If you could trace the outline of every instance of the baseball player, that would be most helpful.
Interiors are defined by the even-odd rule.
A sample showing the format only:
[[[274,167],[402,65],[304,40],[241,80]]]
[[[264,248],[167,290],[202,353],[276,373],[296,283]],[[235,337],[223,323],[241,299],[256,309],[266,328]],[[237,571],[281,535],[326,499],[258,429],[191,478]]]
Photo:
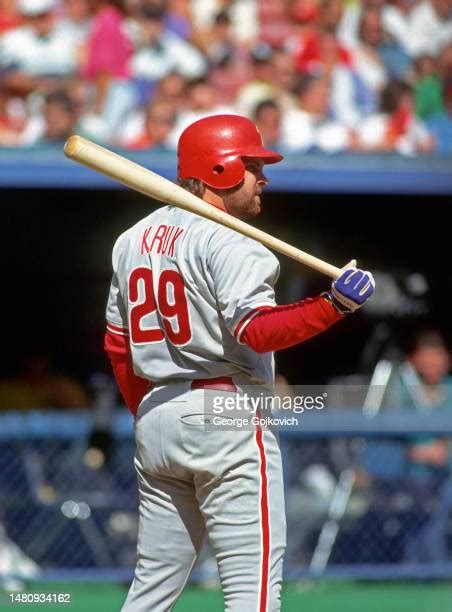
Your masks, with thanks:
[[[135,419],[136,454],[135,461],[139,487],[139,532],[135,576],[122,611],[127,612],[170,611],[183,589],[207,533],[215,553],[225,601],[225,609],[233,612],[279,610],[285,535],[285,524],[281,458],[276,433],[258,426],[252,428],[206,429],[214,400],[237,397],[246,386],[269,389],[274,381],[273,352],[306,340],[362,306],[375,289],[371,273],[356,269],[353,261],[325,294],[288,305],[276,306],[274,288],[280,270],[276,257],[259,243],[211,221],[172,206],[166,206],[151,213],[119,237],[113,249],[113,276],[107,308],[106,346],[120,390]],[[253,122],[234,114],[207,117],[188,126],[178,142],[178,179],[181,186],[237,218],[250,220],[261,211],[261,192],[268,182],[263,173],[264,164],[279,162],[283,156],[265,148]]]

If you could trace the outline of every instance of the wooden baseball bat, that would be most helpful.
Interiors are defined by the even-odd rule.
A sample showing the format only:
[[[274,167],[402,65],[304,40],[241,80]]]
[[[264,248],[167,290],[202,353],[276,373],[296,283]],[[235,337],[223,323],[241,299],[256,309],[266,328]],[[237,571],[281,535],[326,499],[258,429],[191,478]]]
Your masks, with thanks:
[[[132,189],[165,203],[179,207],[221,224],[255,240],[272,249],[334,279],[338,277],[342,270],[297,248],[218,209],[154,172],[80,136],[74,135],[67,140],[63,151],[67,157],[109,177],[123,184]]]

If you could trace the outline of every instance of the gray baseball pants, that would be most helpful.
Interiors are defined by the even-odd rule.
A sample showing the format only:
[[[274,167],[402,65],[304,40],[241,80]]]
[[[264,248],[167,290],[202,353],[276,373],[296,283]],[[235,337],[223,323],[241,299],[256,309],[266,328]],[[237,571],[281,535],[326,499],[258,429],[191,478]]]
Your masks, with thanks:
[[[207,533],[217,561],[226,610],[230,612],[271,612],[280,610],[280,596],[283,558],[285,547],[285,521],[281,458],[277,437],[272,431],[233,429],[226,431],[215,428],[206,432],[205,420],[213,417],[209,410],[213,397],[231,392],[200,389],[191,390],[188,381],[155,388],[140,406],[135,423],[136,451],[135,463],[139,488],[139,528],[135,577],[121,612],[162,612],[171,610],[186,584]]]

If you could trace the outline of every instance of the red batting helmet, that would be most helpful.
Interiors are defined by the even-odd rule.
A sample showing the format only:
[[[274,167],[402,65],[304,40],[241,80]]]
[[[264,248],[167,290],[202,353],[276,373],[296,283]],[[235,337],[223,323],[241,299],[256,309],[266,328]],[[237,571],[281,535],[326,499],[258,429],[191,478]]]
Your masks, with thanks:
[[[267,164],[276,163],[283,159],[282,155],[263,147],[261,136],[253,122],[244,117],[236,115],[215,115],[198,120],[186,128],[181,135],[178,144],[178,178],[197,178],[210,187],[221,189],[233,188],[243,180],[245,173],[245,166],[241,158],[254,157],[262,159]]]

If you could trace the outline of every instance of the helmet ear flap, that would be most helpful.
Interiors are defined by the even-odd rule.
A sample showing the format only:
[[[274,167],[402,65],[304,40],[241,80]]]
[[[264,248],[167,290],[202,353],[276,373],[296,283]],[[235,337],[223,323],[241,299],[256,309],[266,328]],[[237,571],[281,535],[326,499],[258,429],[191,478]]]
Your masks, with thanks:
[[[224,157],[217,161],[211,170],[209,180],[205,181],[209,186],[220,189],[228,189],[236,186],[243,180],[245,173],[245,166],[241,158],[236,155],[230,155],[232,156]]]

